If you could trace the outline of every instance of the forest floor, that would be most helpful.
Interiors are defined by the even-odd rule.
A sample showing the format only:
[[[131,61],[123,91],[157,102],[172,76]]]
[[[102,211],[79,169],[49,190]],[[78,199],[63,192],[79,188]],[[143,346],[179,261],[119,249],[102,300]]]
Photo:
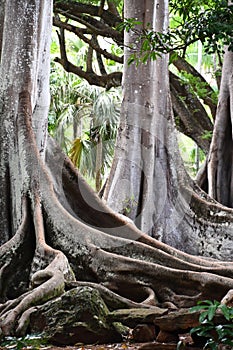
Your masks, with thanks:
[[[37,349],[44,350],[145,350],[157,349],[160,350],[167,350],[165,349],[171,350],[176,349],[176,345],[174,344],[161,344],[153,342],[151,343],[127,343],[104,344],[100,345],[86,345],[78,344],[74,346],[67,346],[61,347],[49,345],[40,347],[29,346],[25,347],[21,347],[16,346],[16,347],[9,346],[4,347],[0,346],[0,350],[5,350],[9,349],[14,350],[20,349],[21,350],[33,350]],[[196,350],[196,348],[193,348],[193,350]],[[151,348],[150,344],[153,346]]]
[[[120,343],[116,344],[112,344],[94,345],[80,345],[63,347],[51,346],[47,346],[39,348],[41,350],[139,350],[143,344],[141,343],[128,344],[124,343]],[[29,347],[20,347],[21,350],[30,350],[39,349],[31,346],[27,346]],[[15,350],[19,348],[15,347],[1,347],[0,345],[0,350],[5,350],[10,349]]]
[[[177,348],[177,344],[173,343],[165,343],[152,342],[148,343],[123,343],[113,344],[91,345],[82,345],[72,346],[62,347],[50,346],[42,348],[40,349],[43,350],[176,350]],[[204,348],[202,347],[191,347],[187,346],[189,347],[182,347],[182,349],[196,350],[200,350]],[[217,348],[220,350],[229,350],[233,348],[231,347],[225,346],[221,347],[221,346]],[[33,350],[36,348],[31,348],[27,347],[29,348],[21,348],[21,350],[27,350],[31,349]],[[0,350],[2,349],[0,346]]]
[[[115,343],[117,344],[113,344],[93,345],[79,345],[72,347],[66,347],[64,348],[52,346],[53,347],[47,347],[41,350],[137,350],[141,347],[142,343],[136,343],[132,344],[124,343]]]

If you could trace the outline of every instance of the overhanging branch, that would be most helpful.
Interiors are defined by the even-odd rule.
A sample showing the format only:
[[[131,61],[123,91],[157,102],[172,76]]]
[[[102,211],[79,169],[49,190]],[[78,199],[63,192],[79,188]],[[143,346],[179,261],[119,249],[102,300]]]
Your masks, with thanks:
[[[90,46],[97,52],[102,55],[106,58],[122,64],[123,62],[123,57],[120,57],[115,55],[108,52],[104,49],[101,49],[99,45],[95,42],[92,40],[87,38],[83,33],[83,29],[78,28],[70,24],[63,22],[57,18],[53,18],[53,24],[58,27],[63,29],[64,30],[65,29],[75,34],[82,40]],[[108,36],[106,31],[101,31],[102,36],[108,37],[106,36],[111,37],[109,33]],[[99,35],[100,31],[96,30],[95,29],[94,34]]]
[[[94,85],[102,87],[109,89],[113,87],[116,87],[121,85],[122,76],[122,72],[114,72],[109,74],[103,75],[97,75],[96,73],[92,73],[84,71],[81,67],[76,66],[70,62],[57,57],[54,61],[60,63],[64,68],[67,72],[70,72],[75,74],[82,78],[86,79],[90,85]]]

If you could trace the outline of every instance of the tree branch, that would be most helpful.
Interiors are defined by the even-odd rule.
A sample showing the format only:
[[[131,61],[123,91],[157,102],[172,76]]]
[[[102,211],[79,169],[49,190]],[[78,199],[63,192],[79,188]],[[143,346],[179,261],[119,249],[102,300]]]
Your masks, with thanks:
[[[107,72],[104,65],[101,54],[97,51],[96,50],[96,55],[99,68],[102,75],[106,75],[107,73]],[[93,40],[95,43],[95,45],[99,46],[99,44],[96,36],[93,36]]]
[[[89,73],[93,73],[92,63],[93,59],[93,50],[92,46],[89,46],[88,49],[86,61],[86,71]],[[93,42],[93,39],[92,40]]]
[[[179,78],[170,71],[170,86],[173,106],[175,113],[181,121],[181,124],[177,123],[176,122],[178,130],[181,127],[180,131],[193,139],[197,144],[204,152],[206,154],[208,153],[210,144],[210,140],[203,137],[206,132],[212,132],[213,127],[209,118],[204,108],[198,99],[192,94],[188,91],[188,87],[185,85],[180,83]]]
[[[109,11],[116,16],[120,18],[120,14],[119,13],[114,2],[110,0],[107,0],[108,8]]]
[[[108,52],[104,49],[101,49],[100,46],[95,43],[91,40],[86,37],[83,33],[83,30],[67,23],[65,23],[61,21],[56,18],[53,19],[53,24],[58,27],[61,28],[65,29],[75,34],[82,40],[90,46],[96,51],[103,55],[105,58],[110,59],[114,61],[122,64],[123,62],[123,57],[120,57],[112,54]],[[103,32],[99,33],[101,32],[95,30],[95,31],[91,32],[97,34],[103,35]],[[111,37],[111,35],[108,36]]]
[[[89,82],[90,85],[94,85],[104,87],[109,90],[112,87],[116,87],[121,85],[122,76],[122,72],[114,72],[109,74],[103,75],[102,76],[95,73],[90,73],[86,71],[85,71],[81,68],[74,65],[70,62],[57,57],[54,61],[60,63],[64,68],[67,72],[71,72],[85,79]]]
[[[100,15],[99,12],[99,8],[98,6],[90,5],[69,1],[69,3],[65,2],[60,2],[55,1],[54,8],[55,13],[60,12],[62,11],[64,15],[68,15],[71,14],[78,17],[81,13],[82,16],[85,13],[93,17],[97,17],[99,16],[105,23],[111,27],[115,27],[116,26],[123,21],[122,20],[122,19],[113,13],[108,10],[104,10],[104,8]]]
[[[213,100],[210,96],[215,92],[201,74],[191,65],[184,59],[180,57],[177,58],[177,59],[173,61],[174,66],[180,71],[184,71],[188,73],[193,75],[193,76],[198,78],[201,82],[205,84],[205,87],[207,91],[207,93],[205,97],[203,97],[203,100],[206,105],[209,106],[213,119],[215,118],[216,110],[217,107]]]

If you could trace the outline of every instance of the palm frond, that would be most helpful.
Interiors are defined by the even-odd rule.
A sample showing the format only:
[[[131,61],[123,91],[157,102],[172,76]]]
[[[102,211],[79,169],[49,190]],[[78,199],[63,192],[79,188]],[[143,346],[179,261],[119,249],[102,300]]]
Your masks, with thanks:
[[[80,162],[82,154],[83,144],[80,138],[78,138],[73,141],[72,146],[69,152],[69,156],[74,165],[78,167],[79,169],[80,165]]]

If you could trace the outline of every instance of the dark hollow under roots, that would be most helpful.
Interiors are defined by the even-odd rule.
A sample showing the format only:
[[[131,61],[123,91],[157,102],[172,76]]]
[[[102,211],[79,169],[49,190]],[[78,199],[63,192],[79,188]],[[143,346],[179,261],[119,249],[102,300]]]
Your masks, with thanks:
[[[225,303],[231,303],[233,284],[233,264],[192,256],[174,249],[143,234],[132,224],[123,219],[106,206],[88,186],[70,162],[60,151],[50,139],[48,143],[47,163],[43,163],[38,154],[34,153],[35,164],[31,168],[37,171],[36,184],[35,175],[31,174],[32,180],[29,191],[23,196],[22,221],[15,235],[0,248],[0,296],[1,300],[0,311],[0,326],[2,335],[21,335],[30,330],[29,324],[30,316],[37,306],[50,302],[61,296],[68,290],[86,286],[97,290],[110,309],[129,308],[163,308],[168,306],[172,309],[194,306],[198,300],[209,299],[221,300]]]

